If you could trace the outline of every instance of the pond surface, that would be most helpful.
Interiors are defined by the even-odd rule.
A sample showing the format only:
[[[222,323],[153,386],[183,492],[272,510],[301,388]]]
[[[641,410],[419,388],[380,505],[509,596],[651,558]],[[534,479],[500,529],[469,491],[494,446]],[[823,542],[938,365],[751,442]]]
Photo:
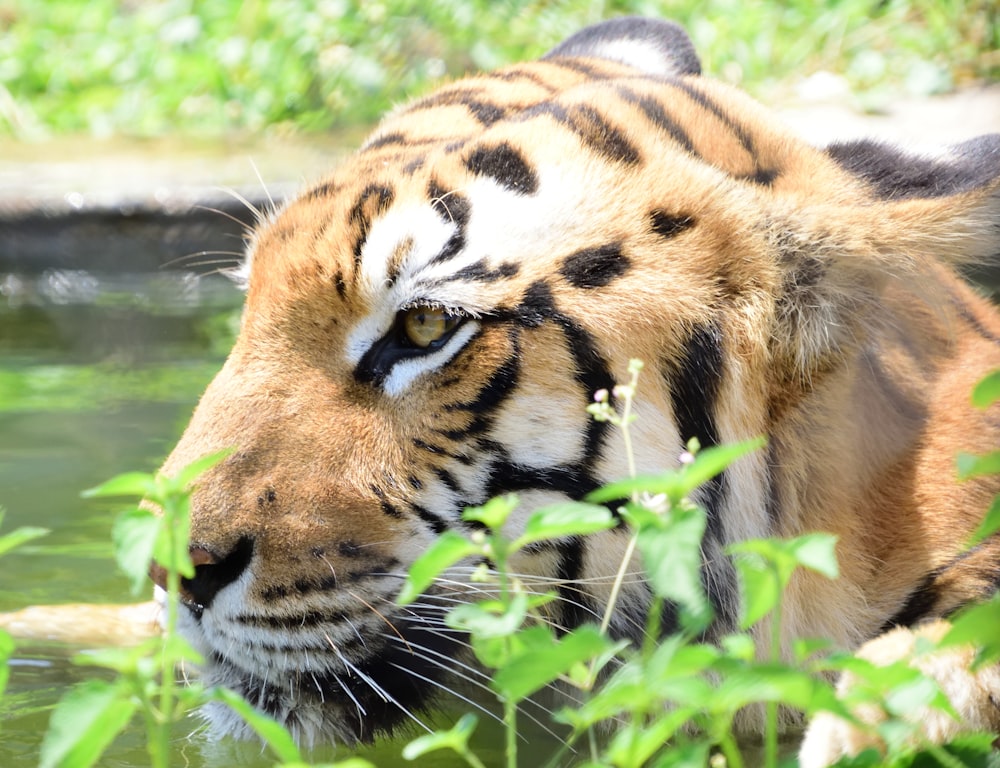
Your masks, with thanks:
[[[200,278],[188,272],[116,275],[51,270],[41,275],[0,274],[0,506],[6,509],[3,531],[26,525],[47,527],[52,533],[0,559],[0,613],[38,604],[74,602],[122,603],[148,599],[148,595],[133,596],[113,563],[109,532],[114,515],[128,505],[117,502],[82,500],[79,492],[126,470],[155,470],[180,435],[202,390],[220,367],[236,332],[242,295],[222,277]],[[70,663],[76,649],[53,645],[18,645],[7,693],[0,703],[0,767],[27,768],[38,765],[38,750],[52,706],[69,686],[96,673]],[[177,728],[175,765],[189,766],[273,765],[257,744],[212,743],[202,735],[197,718]],[[99,762],[103,766],[148,766],[142,731],[136,722]],[[381,766],[399,765],[399,744],[390,743],[365,755]],[[459,765],[439,752],[427,765]],[[316,761],[335,757],[327,752],[310,755]]]

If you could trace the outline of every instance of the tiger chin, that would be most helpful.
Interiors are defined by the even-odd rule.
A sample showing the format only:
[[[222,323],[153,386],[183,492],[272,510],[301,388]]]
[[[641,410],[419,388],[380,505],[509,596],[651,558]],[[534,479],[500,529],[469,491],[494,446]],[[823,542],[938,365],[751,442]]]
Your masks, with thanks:
[[[936,621],[998,589],[1000,546],[995,536],[967,553],[962,548],[1000,486],[994,478],[957,483],[953,467],[958,451],[983,453],[1000,445],[1000,412],[973,409],[968,396],[977,380],[1000,363],[1000,317],[957,276],[956,267],[1000,254],[1000,135],[985,136],[924,157],[866,140],[813,148],[741,92],[704,76],[686,33],[668,22],[623,17],[584,29],[539,60],[460,80],[391,113],[351,159],[266,217],[247,246],[245,311],[236,345],[162,470],[168,474],[220,448],[236,450],[203,477],[192,500],[193,578],[184,582],[182,631],[204,655],[207,682],[230,686],[287,725],[301,741],[357,743],[387,733],[446,698],[456,681],[473,676],[465,639],[443,625],[444,610],[474,594],[469,568],[455,568],[411,607],[394,603],[408,567],[443,530],[464,528],[461,511],[511,491],[522,499],[510,533],[539,505],[574,498],[628,472],[614,433],[584,413],[595,391],[625,380],[629,358],[645,360],[632,439],[639,473],[673,467],[690,437],[707,446],[767,435],[767,448],[740,460],[698,493],[709,519],[703,548],[704,580],[715,614],[709,641],[737,629],[737,576],[723,549],[746,538],[830,531],[839,537],[840,580],[799,575],[785,597],[785,638],[822,637],[847,650],[883,640],[894,628]],[[585,539],[569,537],[521,551],[510,567],[526,579],[557,591],[552,621],[565,629],[600,615],[629,537],[623,526]],[[638,642],[651,597],[646,583],[627,583],[611,622],[611,634]],[[810,766],[829,762],[852,747],[823,719],[805,740]],[[962,715],[996,714],[995,689],[955,699]],[[246,735],[244,725],[220,708],[207,713],[219,733]]]

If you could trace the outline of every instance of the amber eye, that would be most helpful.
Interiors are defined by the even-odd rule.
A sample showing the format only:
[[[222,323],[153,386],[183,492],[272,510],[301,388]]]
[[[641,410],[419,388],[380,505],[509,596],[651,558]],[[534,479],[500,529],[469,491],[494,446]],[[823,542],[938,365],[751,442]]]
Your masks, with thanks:
[[[442,309],[425,306],[417,306],[404,311],[402,321],[402,329],[407,340],[413,345],[422,349],[426,349],[446,338],[462,321],[461,317],[449,313]]]

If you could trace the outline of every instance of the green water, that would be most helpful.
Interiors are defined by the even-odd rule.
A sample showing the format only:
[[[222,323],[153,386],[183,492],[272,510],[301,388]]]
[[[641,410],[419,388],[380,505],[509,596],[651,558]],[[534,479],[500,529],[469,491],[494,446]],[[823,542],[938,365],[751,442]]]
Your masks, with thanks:
[[[155,469],[180,434],[200,394],[223,361],[238,322],[240,295],[223,277],[192,282],[190,276],[165,274],[101,276],[51,273],[33,277],[0,275],[0,505],[7,510],[4,531],[21,525],[46,526],[52,533],[0,559],[0,613],[32,605],[71,602],[127,602],[135,600],[113,563],[109,537],[110,523],[122,504],[81,500],[79,492],[123,471]],[[69,686],[96,673],[70,662],[77,648],[20,644],[12,661],[9,687],[0,704],[0,767],[27,768],[38,765],[39,746],[53,705]],[[258,744],[217,743],[206,738],[194,717],[177,728],[175,764],[182,767],[273,765]],[[148,765],[141,728],[136,722],[112,747],[98,765],[138,767]],[[402,764],[399,742],[364,754],[382,767]],[[459,764],[440,755],[424,764],[439,766]],[[316,761],[335,757],[327,750],[309,756]]]

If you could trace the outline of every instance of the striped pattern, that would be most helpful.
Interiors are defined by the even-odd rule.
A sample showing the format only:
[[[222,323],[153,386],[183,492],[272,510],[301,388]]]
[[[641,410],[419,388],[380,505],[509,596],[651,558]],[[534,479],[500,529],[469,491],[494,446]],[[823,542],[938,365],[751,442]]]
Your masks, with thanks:
[[[523,498],[510,532],[543,503],[576,498],[627,471],[619,436],[583,412],[595,392],[624,379],[630,357],[645,360],[633,440],[641,473],[673,468],[691,437],[707,447],[766,434],[769,448],[737,463],[697,493],[708,514],[702,577],[716,615],[707,640],[736,629],[739,594],[726,546],[748,537],[830,530],[840,535],[844,577],[837,586],[806,578],[794,584],[784,607],[788,636],[823,636],[851,648],[892,625],[947,613],[998,588],[1000,556],[993,539],[966,556],[957,552],[994,488],[989,481],[956,487],[939,470],[957,449],[983,449],[1000,439],[1000,419],[968,410],[964,398],[975,376],[1000,362],[998,318],[940,261],[996,254],[1000,140],[970,142],[935,160],[919,160],[868,142],[816,150],[791,135],[745,95],[704,77],[685,34],[670,24],[631,19],[584,30],[541,60],[458,81],[391,114],[352,158],[273,215],[251,244],[247,306],[240,339],[165,470],[224,446],[240,449],[209,474],[194,499],[192,534],[203,561],[187,588],[186,632],[210,660],[206,680],[239,689],[306,740],[363,741],[413,718],[457,677],[477,680],[462,639],[442,624],[443,610],[482,589],[467,580],[476,563],[464,563],[410,609],[392,603],[407,567],[442,531],[476,529],[460,519],[463,508],[512,491]],[[526,581],[557,592],[550,619],[561,630],[601,616],[629,534],[624,525],[598,536],[538,543],[511,562]],[[651,595],[646,583],[629,579],[611,627],[616,635],[640,642]],[[440,334],[415,344],[404,321],[410,311],[446,314]],[[215,710],[211,718],[220,731],[245,732],[230,716]],[[676,630],[676,609],[666,606],[661,630]]]

